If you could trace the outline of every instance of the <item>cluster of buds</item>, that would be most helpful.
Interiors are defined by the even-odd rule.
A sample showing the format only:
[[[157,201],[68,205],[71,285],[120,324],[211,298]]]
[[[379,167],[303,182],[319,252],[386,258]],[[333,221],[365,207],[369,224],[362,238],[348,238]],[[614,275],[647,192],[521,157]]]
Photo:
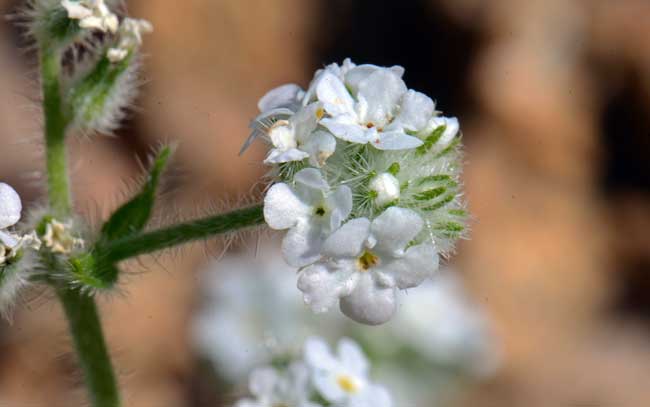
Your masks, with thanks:
[[[332,406],[343,407],[392,407],[392,401],[389,393],[384,387],[371,382],[368,377],[370,365],[359,345],[350,339],[344,338],[339,342],[336,355],[333,354],[324,340],[315,337],[306,340],[303,358],[290,361],[286,367],[282,368],[267,366],[258,368],[252,372],[249,382],[249,389],[255,399],[241,399],[235,407],[273,407],[277,406],[314,407]]]
[[[152,24],[145,20],[125,17],[120,24],[118,16],[109,9],[104,0],[62,0],[61,5],[67,12],[68,18],[74,20],[78,20],[81,28],[96,30],[117,35],[117,40],[115,46],[108,48],[107,55],[111,62],[116,63],[123,60],[133,51],[142,44],[142,34],[152,32],[153,28]]]
[[[298,287],[303,293],[305,302],[316,312],[325,312],[338,302],[343,313],[358,322],[375,325],[388,321],[395,314],[398,291],[418,286],[438,269],[439,256],[450,254],[457,239],[464,236],[467,217],[460,187],[461,154],[458,119],[440,116],[429,96],[407,88],[402,78],[404,68],[357,65],[346,59],[342,65],[333,64],[317,71],[307,91],[291,83],[268,92],[259,102],[260,115],[252,123],[253,132],[243,148],[260,135],[270,143],[271,148],[264,162],[272,167],[271,175],[276,182],[267,192],[264,203],[265,220],[272,229],[289,230],[283,241],[283,255],[290,265],[300,268]]]

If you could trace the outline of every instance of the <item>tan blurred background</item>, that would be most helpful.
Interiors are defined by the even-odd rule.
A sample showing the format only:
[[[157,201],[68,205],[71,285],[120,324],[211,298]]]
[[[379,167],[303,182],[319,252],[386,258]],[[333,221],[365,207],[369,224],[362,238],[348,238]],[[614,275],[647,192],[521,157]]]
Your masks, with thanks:
[[[289,81],[306,85],[315,68],[351,56],[355,62],[405,65],[407,86],[429,93],[447,115],[459,115],[466,142],[466,191],[475,220],[470,240],[462,243],[454,261],[475,298],[492,317],[504,354],[503,367],[495,377],[469,391],[458,406],[650,406],[650,129],[650,3],[646,0],[430,0],[426,1],[262,0],[129,1],[131,14],[151,20],[157,31],[146,38],[145,86],[137,102],[139,110],[114,137],[70,138],[76,207],[96,223],[120,202],[125,181],[137,176],[149,149],[165,141],[179,141],[173,191],[163,203],[169,212],[188,214],[247,192],[263,172],[261,145],[237,157],[259,97],[269,88]],[[195,267],[205,259],[201,247],[176,257],[143,260],[123,282],[123,292],[102,300],[108,338],[124,387],[127,406],[209,406],[187,337],[189,318],[197,301]],[[0,404],[10,406],[83,406],[83,397],[59,309],[48,292],[34,292],[25,298],[12,323],[0,325]],[[35,104],[34,57],[24,51],[18,31],[5,22],[0,27],[0,179],[13,185],[34,206],[43,198],[38,175],[43,166],[38,140],[41,120]],[[12,12],[20,1],[0,0],[0,13]]]

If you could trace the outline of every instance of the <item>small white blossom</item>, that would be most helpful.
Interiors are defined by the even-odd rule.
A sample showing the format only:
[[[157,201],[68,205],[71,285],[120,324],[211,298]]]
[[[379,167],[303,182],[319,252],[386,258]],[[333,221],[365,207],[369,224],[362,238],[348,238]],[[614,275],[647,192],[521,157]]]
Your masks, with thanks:
[[[323,256],[322,260],[304,269],[299,276],[298,287],[304,294],[304,300],[316,312],[324,312],[340,300],[340,309],[349,317],[359,322],[374,325],[386,322],[393,316],[396,308],[396,290],[416,287],[435,272],[438,266],[438,256],[432,244],[424,243],[408,247],[409,243],[419,234],[423,226],[423,220],[414,212],[405,208],[390,207],[372,222],[365,218],[357,218],[349,221],[331,235],[324,243],[321,252]]]
[[[16,224],[21,219],[22,206],[21,199],[15,190],[9,185],[4,183],[0,183],[0,266],[15,257],[20,249],[24,247],[29,247],[35,250],[40,249],[40,241],[33,232],[22,236],[9,231],[8,229]]]
[[[290,229],[283,241],[282,249],[286,261],[293,266],[300,267],[312,263],[320,258],[321,247],[326,238],[349,216],[352,208],[352,195],[350,189],[346,186],[341,186],[336,189],[332,190],[317,169],[307,168],[297,173],[294,178],[294,187],[284,183],[278,183],[272,186],[267,193],[264,200],[264,216],[267,224],[272,228],[278,230]]]
[[[118,31],[119,22],[118,17],[110,11],[104,0],[62,0],[61,4],[66,10],[68,14],[68,18],[78,20],[80,28],[92,29],[96,29],[101,31],[114,33]]]
[[[308,158],[311,165],[320,166],[335,152],[336,142],[333,136],[323,131],[314,131],[318,125],[318,121],[323,117],[324,111],[320,103],[313,103],[302,108],[286,120],[277,120],[268,130],[268,135],[274,147],[270,152],[264,162],[268,164],[275,164],[301,160]]]
[[[243,399],[238,402],[235,407],[321,407],[317,404],[309,401],[310,392],[309,379],[309,371],[303,363],[299,362],[293,362],[288,368],[286,372],[281,372],[271,367],[265,367],[259,368],[253,371],[250,377],[249,384],[249,390],[255,399]]]
[[[360,347],[352,340],[345,338],[339,341],[336,357],[332,354],[326,342],[319,338],[311,338],[306,341],[304,354],[306,362],[312,370],[312,375],[314,386],[325,399],[334,405],[344,407],[391,407],[392,403],[389,393],[385,388],[369,381],[368,376],[369,364]]]
[[[74,236],[70,231],[70,224],[60,222],[54,219],[53,219],[46,224],[45,232],[42,238],[43,245],[51,251],[51,252],[61,254],[70,254],[74,249],[83,248],[85,244],[83,240]]]
[[[413,104],[422,104],[420,100],[411,102],[413,98],[400,77],[389,69],[377,69],[359,81],[355,99],[341,79],[326,71],[316,86],[316,94],[319,100],[324,103],[325,110],[332,117],[324,118],[321,122],[334,136],[350,142],[364,144],[369,143],[380,150],[393,150],[410,149],[422,145],[422,140],[406,134],[406,130],[416,129],[422,120],[426,121],[433,112],[433,102],[430,103],[430,109],[425,110],[408,107]],[[406,108],[400,110],[400,103],[403,98]],[[347,75],[352,75],[358,67],[352,69]]]
[[[374,177],[369,184],[369,189],[375,192],[376,196],[374,199],[376,204],[379,206],[383,206],[399,199],[400,195],[400,184],[396,177],[389,173],[383,173]]]
[[[121,61],[128,56],[128,54],[143,43],[142,34],[153,32],[153,26],[149,21],[142,19],[125,18],[120,25],[118,34],[119,38],[117,46],[109,49],[107,55],[110,61],[115,63]]]

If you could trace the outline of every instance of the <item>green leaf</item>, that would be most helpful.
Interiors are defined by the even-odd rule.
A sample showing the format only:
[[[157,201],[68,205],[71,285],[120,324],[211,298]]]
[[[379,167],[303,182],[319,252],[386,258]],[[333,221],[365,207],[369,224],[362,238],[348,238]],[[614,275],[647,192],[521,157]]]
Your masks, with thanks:
[[[104,225],[101,232],[100,242],[110,241],[125,237],[139,232],[143,230],[150,218],[154,205],[160,177],[166,166],[172,151],[169,147],[165,147],[160,152],[154,161],[150,172],[141,192],[119,208]]]

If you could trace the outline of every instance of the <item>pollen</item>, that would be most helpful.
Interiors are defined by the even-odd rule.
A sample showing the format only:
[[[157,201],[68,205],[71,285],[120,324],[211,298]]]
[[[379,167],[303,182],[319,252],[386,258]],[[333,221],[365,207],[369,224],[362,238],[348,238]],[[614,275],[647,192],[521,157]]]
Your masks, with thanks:
[[[352,377],[347,375],[339,375],[337,378],[337,383],[341,389],[342,389],[347,393],[353,394],[358,392],[360,387],[356,380]]]
[[[357,259],[357,265],[360,271],[368,271],[372,267],[377,265],[380,261],[379,257],[367,250]]]
[[[318,120],[322,119],[325,114],[325,110],[322,108],[318,108],[315,113]]]

